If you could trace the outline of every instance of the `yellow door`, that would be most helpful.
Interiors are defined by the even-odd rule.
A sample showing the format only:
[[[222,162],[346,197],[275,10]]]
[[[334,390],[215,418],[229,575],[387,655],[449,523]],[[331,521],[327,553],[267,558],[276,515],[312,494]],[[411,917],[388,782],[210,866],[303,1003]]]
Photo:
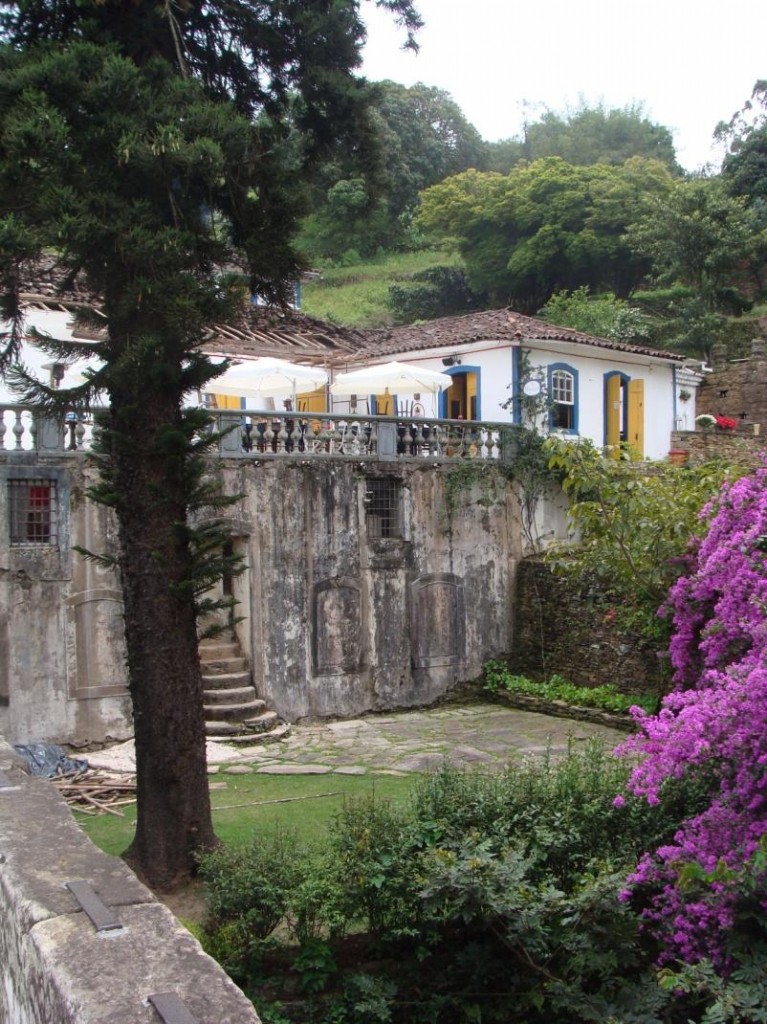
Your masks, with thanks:
[[[457,419],[472,420],[476,419],[477,401],[477,376],[475,372],[468,371],[452,375],[452,383],[446,392],[446,414],[448,419]]]
[[[619,459],[620,451],[619,447],[621,438],[621,388],[622,378],[617,374],[608,378],[606,385],[606,444],[609,448],[609,457]]]
[[[467,375],[466,395],[467,401],[467,407],[466,418],[470,420],[477,420],[477,374],[470,371]]]
[[[632,379],[628,385],[628,435],[627,442],[632,455],[642,458],[644,457],[644,379]]]
[[[315,391],[304,394],[297,398],[298,411],[304,413],[321,413],[326,411],[326,395],[325,388],[321,387]]]

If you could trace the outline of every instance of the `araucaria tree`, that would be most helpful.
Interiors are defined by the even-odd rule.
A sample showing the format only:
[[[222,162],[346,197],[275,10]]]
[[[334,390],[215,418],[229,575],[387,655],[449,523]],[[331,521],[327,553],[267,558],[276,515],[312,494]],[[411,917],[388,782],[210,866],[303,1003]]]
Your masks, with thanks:
[[[0,365],[6,371],[18,359],[22,322],[18,298],[25,278],[42,255],[55,263],[64,286],[79,276],[100,298],[106,337],[90,347],[104,367],[65,400],[88,406],[98,390],[109,401],[103,436],[107,471],[100,496],[113,506],[118,520],[130,691],[134,710],[138,784],[138,829],[127,855],[146,882],[169,891],[195,871],[195,851],[215,845],[206,777],[204,717],[196,622],[202,580],[195,558],[201,540],[189,524],[189,507],[207,500],[200,476],[201,414],[184,408],[184,396],[204,386],[218,372],[198,350],[206,327],[238,312],[252,289],[279,301],[299,268],[290,243],[300,209],[301,171],[327,140],[338,138],[361,117],[361,91],[352,76],[364,37],[358,0],[274,0],[170,5],[147,0],[126,4],[111,0],[43,0],[1,5],[3,13],[0,61],[0,257],[5,315],[13,324]],[[376,0],[403,21],[409,35],[419,24],[410,0]],[[51,405],[57,396],[16,374],[28,395]],[[58,357],[72,358],[72,346],[49,345]]]
[[[642,909],[646,923],[661,944],[662,960],[692,963],[708,958],[720,972],[728,973],[736,962],[759,962],[762,980],[765,945],[764,913],[767,908],[767,625],[767,467],[724,488],[704,540],[700,542],[689,573],[679,579],[670,591],[667,608],[675,626],[671,652],[679,690],[667,697],[658,717],[639,716],[640,733],[626,743],[625,750],[642,755],[630,781],[630,790],[654,803],[662,802],[667,780],[688,779],[699,788],[701,812],[682,823],[673,842],[644,857],[625,894]]]

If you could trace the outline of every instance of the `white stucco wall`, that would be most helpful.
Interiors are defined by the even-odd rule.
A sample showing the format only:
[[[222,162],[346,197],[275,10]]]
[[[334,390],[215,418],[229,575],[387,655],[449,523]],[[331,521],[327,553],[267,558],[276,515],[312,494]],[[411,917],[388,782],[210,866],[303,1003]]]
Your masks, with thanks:
[[[566,364],[578,373],[578,436],[588,438],[597,446],[605,444],[605,374],[618,371],[630,378],[644,380],[644,454],[649,459],[661,459],[668,455],[671,432],[680,413],[680,405],[676,400],[674,364],[664,358],[565,343],[523,342],[521,346],[527,357],[532,374],[546,380],[548,366],[555,364]],[[478,374],[478,418],[488,421],[511,422],[513,414],[509,403],[512,393],[514,366],[514,347],[507,341],[484,341],[454,349],[444,348],[427,353],[414,351],[398,354],[396,360],[448,373],[442,358],[455,354],[460,357],[460,371],[472,370]],[[439,398],[423,395],[420,399],[427,417],[439,415]],[[547,429],[546,416],[539,421],[539,429]],[[694,397],[687,403],[694,418]],[[348,401],[342,409],[348,411]],[[339,405],[333,411],[342,411]]]

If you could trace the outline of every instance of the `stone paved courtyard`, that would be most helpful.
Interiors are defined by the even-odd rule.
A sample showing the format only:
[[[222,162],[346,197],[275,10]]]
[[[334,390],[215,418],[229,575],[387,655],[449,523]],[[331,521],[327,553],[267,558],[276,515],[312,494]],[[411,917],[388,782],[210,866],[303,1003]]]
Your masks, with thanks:
[[[581,745],[590,737],[602,737],[608,745],[617,745],[626,734],[606,726],[550,716],[489,703],[474,703],[366,716],[360,719],[294,725],[291,737],[269,746],[236,748],[219,742],[208,742],[208,760],[211,771],[248,770],[266,774],[326,774],[407,773],[425,770],[448,760],[455,764],[500,768],[517,756],[545,754],[548,749],[554,756],[564,753],[569,744]],[[132,741],[86,755],[91,766],[130,770],[135,766]]]

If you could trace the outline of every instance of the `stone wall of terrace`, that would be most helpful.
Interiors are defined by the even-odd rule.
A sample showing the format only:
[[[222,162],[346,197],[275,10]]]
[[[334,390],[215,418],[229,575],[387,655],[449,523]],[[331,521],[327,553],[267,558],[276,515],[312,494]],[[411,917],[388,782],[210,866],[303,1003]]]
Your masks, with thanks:
[[[513,672],[540,681],[558,674],[575,685],[588,687],[611,682],[625,693],[661,692],[668,686],[671,672],[668,659],[650,643],[638,636],[617,627],[615,610],[599,589],[576,585],[566,577],[555,575],[542,559],[537,557],[523,559],[518,565],[514,633],[510,665]]]
[[[287,422],[259,424],[238,414],[219,442],[219,457],[210,458],[209,470],[238,501],[229,508],[234,549],[242,558],[246,571],[228,582],[239,601],[238,639],[249,659],[257,692],[284,718],[357,715],[366,711],[428,704],[480,675],[483,661],[510,649],[515,568],[521,549],[519,501],[500,468],[502,433],[498,425],[323,417],[295,434]],[[0,452],[0,729],[15,743],[46,741],[87,745],[130,736],[132,725],[126,682],[121,589],[115,571],[83,556],[77,550],[116,552],[117,532],[113,514],[85,497],[98,472],[88,454],[89,422],[38,423],[33,434],[27,410],[7,407],[6,448]]]

